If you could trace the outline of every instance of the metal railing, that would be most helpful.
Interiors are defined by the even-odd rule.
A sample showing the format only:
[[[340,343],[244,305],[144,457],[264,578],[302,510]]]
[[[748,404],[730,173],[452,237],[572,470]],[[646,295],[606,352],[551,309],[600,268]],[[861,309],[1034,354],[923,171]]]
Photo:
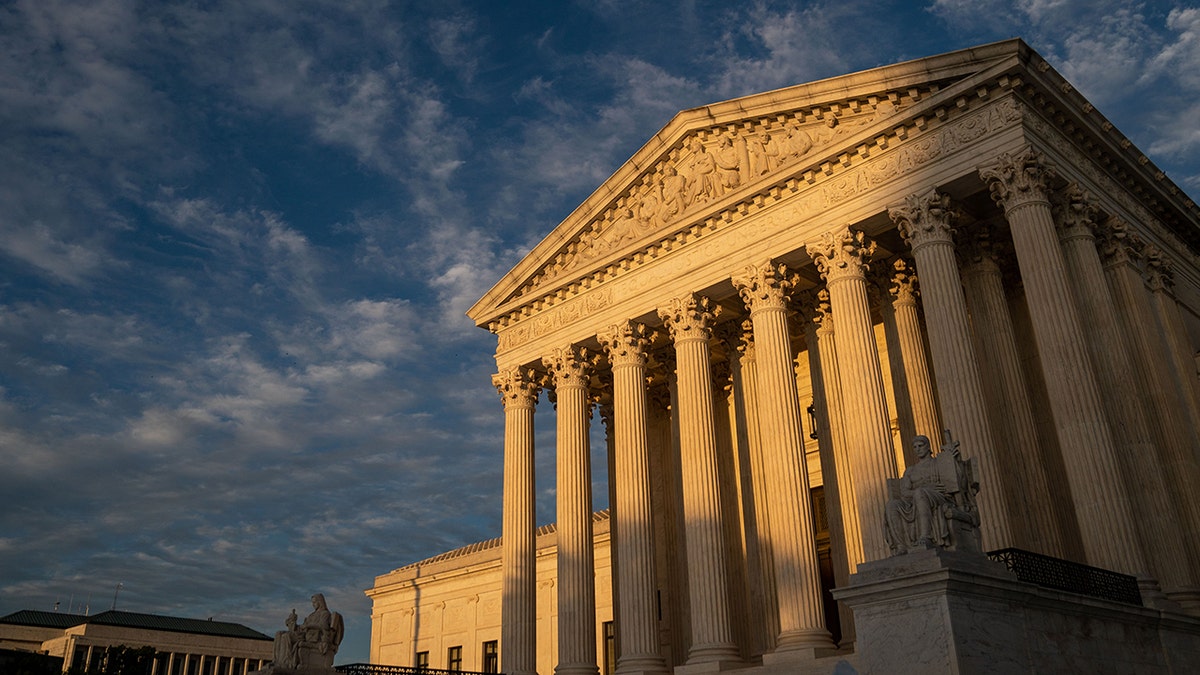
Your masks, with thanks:
[[[987,553],[990,559],[1003,563],[1021,581],[1044,587],[1132,605],[1143,606],[1136,577],[1015,548],[1006,548]]]
[[[403,666],[357,663],[338,666],[334,669],[343,675],[490,675],[474,671],[450,670],[411,666]]]

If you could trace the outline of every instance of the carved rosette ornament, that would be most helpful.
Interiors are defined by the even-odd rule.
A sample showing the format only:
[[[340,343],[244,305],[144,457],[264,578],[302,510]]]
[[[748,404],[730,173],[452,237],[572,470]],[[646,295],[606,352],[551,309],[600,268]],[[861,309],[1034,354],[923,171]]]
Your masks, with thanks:
[[[868,240],[864,232],[847,228],[823,234],[817,242],[807,246],[807,252],[813,259],[818,271],[829,285],[850,279],[864,280],[866,272],[869,268],[868,263],[876,248],[876,242]]]
[[[935,188],[923,194],[914,194],[906,197],[903,204],[888,208],[889,217],[894,221],[905,240],[914,251],[930,244],[952,244],[954,232],[953,225],[958,215],[951,205],[950,196],[939,193]]]
[[[659,316],[667,327],[674,342],[693,340],[707,341],[711,337],[712,327],[718,312],[708,297],[692,294],[670,300],[667,306],[658,310]]]
[[[491,380],[500,395],[505,409],[523,407],[534,408],[541,390],[540,376],[533,369],[520,367],[516,367],[494,374]]]
[[[1071,183],[1057,195],[1053,205],[1054,221],[1059,230],[1059,235],[1061,242],[1077,238],[1094,238],[1093,230],[1096,226],[1095,220],[1098,210],[1092,203],[1091,196],[1076,183]]]
[[[993,200],[1007,212],[1030,203],[1048,201],[1048,184],[1055,174],[1053,169],[1040,154],[1035,152],[1031,147],[1026,147],[1014,153],[1002,153],[992,164],[978,168],[979,175],[989,186]]]
[[[645,366],[647,362],[647,352],[650,342],[648,329],[644,324],[633,322],[627,320],[611,326],[604,332],[600,333],[597,337],[608,356],[609,360],[613,367],[617,367],[629,365]]]
[[[787,306],[787,297],[795,285],[795,276],[789,277],[786,266],[782,264],[773,264],[769,262],[763,265],[749,265],[739,274],[734,275],[731,280],[746,306],[753,312],[770,309],[785,310]]]

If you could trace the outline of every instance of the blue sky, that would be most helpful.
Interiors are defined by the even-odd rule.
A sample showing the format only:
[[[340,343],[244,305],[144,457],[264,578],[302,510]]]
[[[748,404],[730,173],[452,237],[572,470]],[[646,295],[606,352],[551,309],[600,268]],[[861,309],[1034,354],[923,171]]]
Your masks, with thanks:
[[[463,312],[679,109],[1016,36],[1024,37],[1187,192],[1200,196],[1200,10],[1194,4],[1059,0],[768,2],[385,2],[381,0],[218,0],[182,2],[18,0],[0,3],[0,466],[0,614],[22,609],[107,610],[120,582],[120,609],[238,621],[270,634],[313,592],[323,591],[349,625],[339,664],[368,660],[370,604],[362,593],[379,573],[499,533],[503,412],[490,380],[494,337],[472,325]],[[538,416],[540,519],[553,519],[553,409],[543,403]],[[596,456],[596,506],[605,507],[603,457]]]

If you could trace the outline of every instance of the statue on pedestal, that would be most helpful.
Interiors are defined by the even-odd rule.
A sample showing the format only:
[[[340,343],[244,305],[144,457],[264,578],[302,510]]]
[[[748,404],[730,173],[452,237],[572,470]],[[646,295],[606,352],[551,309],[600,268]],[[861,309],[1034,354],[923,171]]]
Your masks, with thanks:
[[[298,616],[293,608],[285,623],[288,630],[276,632],[274,646],[274,659],[268,672],[276,674],[293,673],[300,675],[323,673],[333,673],[333,660],[344,634],[343,616],[328,609],[324,596],[319,593],[311,597],[313,611],[301,623],[297,623]]]
[[[977,460],[963,460],[960,456],[957,441],[952,440],[950,431],[946,429],[941,451],[934,457],[929,438],[920,434],[913,439],[913,448],[918,461],[906,469],[901,479],[888,479],[889,501],[886,506],[885,536],[893,555],[900,555],[913,550],[936,548],[981,552],[979,529],[980,520],[974,497],[978,491]]]

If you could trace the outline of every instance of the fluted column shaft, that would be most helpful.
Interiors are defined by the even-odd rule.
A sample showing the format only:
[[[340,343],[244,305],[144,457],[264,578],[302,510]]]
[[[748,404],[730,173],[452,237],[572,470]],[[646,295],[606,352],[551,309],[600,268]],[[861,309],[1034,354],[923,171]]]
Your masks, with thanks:
[[[536,675],[536,514],[534,456],[534,414],[540,388],[533,370],[516,368],[493,376],[493,382],[501,395],[505,410],[504,473],[502,540],[502,602],[501,655],[503,672],[515,675]]]
[[[917,307],[916,277],[901,260],[894,267],[889,288],[904,374],[907,386],[909,402],[916,434],[925,435],[931,438],[939,438],[941,427],[925,350]]]
[[[656,569],[650,489],[646,386],[646,351],[648,343],[645,325],[626,321],[611,328],[599,338],[608,355],[613,377],[613,432],[615,505],[614,509],[618,583],[617,628],[621,647],[616,671],[623,674],[667,672],[666,664],[659,650],[656,607]]]
[[[887,491],[886,480],[896,476],[895,450],[892,441],[880,361],[871,319],[865,274],[867,261],[874,250],[874,244],[867,242],[863,234],[846,229],[826,234],[817,244],[809,245],[808,250],[826,281],[833,313],[837,319],[837,345],[843,402],[854,407],[845,411],[844,420],[865,559],[869,561],[884,558],[888,553],[883,530]]]
[[[1101,386],[1102,399],[1111,425],[1126,486],[1126,498],[1137,496],[1129,500],[1138,521],[1141,547],[1146,551],[1147,572],[1169,589],[1194,585],[1186,554],[1176,528],[1171,526],[1173,507],[1161,468],[1156,462],[1146,462],[1145,458],[1157,455],[1141,406],[1130,384],[1134,379],[1126,345],[1118,322],[1112,297],[1105,278],[1093,231],[1092,210],[1081,190],[1071,185],[1055,213],[1067,269],[1084,327],[1089,337],[1087,345]]]
[[[1194,351],[1188,341],[1187,333],[1177,304],[1167,289],[1173,282],[1173,266],[1159,249],[1152,247],[1147,253],[1147,283],[1153,299],[1154,313],[1158,320],[1164,341],[1168,348],[1171,371],[1180,393],[1180,397],[1189,415],[1192,438],[1200,438],[1200,394],[1197,390],[1198,383]]]
[[[984,234],[978,232],[970,247],[973,254],[961,271],[966,303],[971,315],[977,341],[980,371],[984,380],[990,384],[985,390],[996,432],[993,438],[1004,438],[1011,459],[1007,473],[1016,475],[1018,480],[1005,487],[1019,491],[1020,497],[1011,507],[1010,515],[1015,519],[1014,545],[1055,557],[1063,557],[1064,551],[1060,529],[1049,500],[1050,486],[1038,451],[1040,444],[1033,412],[1000,270]]]
[[[676,299],[658,313],[670,331],[675,347],[679,410],[678,417],[683,486],[683,500],[692,640],[687,664],[738,661],[739,653],[733,639],[726,593],[728,578],[724,557],[725,545],[721,517],[720,484],[716,446],[709,340],[714,316],[707,298],[689,296]]]
[[[801,423],[801,414],[787,327],[786,294],[791,286],[783,266],[766,265],[749,267],[732,280],[750,311],[755,338],[759,383],[758,413],[761,427],[765,432],[762,437],[764,464],[772,479],[766,482],[772,524],[770,534],[779,604],[780,628],[776,651],[787,651],[806,647],[833,646],[824,624],[819,565],[816,550],[810,500],[804,497],[810,494]]]
[[[839,473],[836,456],[833,447],[833,434],[829,420],[830,406],[826,384],[827,376],[822,366],[822,341],[818,334],[818,326],[814,319],[820,307],[820,295],[810,292],[801,304],[800,312],[803,321],[807,360],[813,397],[813,406],[816,419],[816,434],[823,480],[823,492],[826,505],[835,587],[845,586],[851,571],[847,546],[847,534],[844,520],[843,493],[844,475]],[[853,614],[845,604],[838,602],[841,630],[839,644],[846,644],[854,640]],[[833,342],[830,334],[826,344]]]
[[[754,598],[756,619],[754,624],[770,634],[761,636],[761,646],[764,651],[774,649],[779,631],[778,598],[770,536],[771,518],[769,510],[766,484],[774,478],[768,474],[763,457],[762,436],[757,410],[759,398],[757,357],[751,322],[746,320],[742,325],[742,334],[738,345],[743,414],[747,433],[748,453],[753,491],[758,547],[756,559],[758,565],[757,572],[762,598]]]
[[[855,492],[844,419],[844,407],[834,318],[826,289],[819,292],[814,310],[815,335],[822,378],[822,393],[825,406],[817,406],[818,428],[818,441],[823,451],[831,454],[834,459],[848,573],[855,573],[859,564],[865,561],[857,497]]]
[[[888,210],[911,246],[920,279],[931,350],[944,424],[960,439],[967,452],[980,461],[982,487],[978,496],[984,550],[1012,545],[1012,529],[1002,481],[1003,458],[999,457],[991,435],[990,420],[971,334],[955,251],[952,230],[953,213],[946,197],[932,190],[924,194],[909,196],[903,205]]]
[[[1054,421],[1089,564],[1135,575],[1145,569],[1139,550],[1127,543],[1135,541],[1137,536],[1128,502],[1124,500],[1115,447],[1104,412],[1095,375],[1085,351],[1085,338],[1071,294],[1047,196],[1046,170],[1028,147],[1014,156],[1004,153],[994,165],[979,169],[1009,222],[1032,321],[1035,341],[1040,353]]]
[[[1156,462],[1173,494],[1173,508],[1183,532],[1182,541],[1188,548],[1193,567],[1200,558],[1200,502],[1195,495],[1196,485],[1200,484],[1200,477],[1191,448],[1195,440],[1179,422],[1183,417],[1176,389],[1162,384],[1171,379],[1169,369],[1163,357],[1165,346],[1154,327],[1154,318],[1148,307],[1150,301],[1139,272],[1133,264],[1137,254],[1134,238],[1123,222],[1110,218],[1101,230],[1101,247],[1104,272],[1116,307],[1117,317],[1123,328],[1133,376],[1132,382],[1143,404],[1142,409],[1157,450]]]
[[[588,387],[591,370],[590,356],[581,348],[569,347],[558,350],[543,362],[552,375],[557,409],[557,536],[558,602],[558,663],[554,670],[557,675],[596,675],[598,671],[596,652],[594,559],[589,441],[589,415]]]

